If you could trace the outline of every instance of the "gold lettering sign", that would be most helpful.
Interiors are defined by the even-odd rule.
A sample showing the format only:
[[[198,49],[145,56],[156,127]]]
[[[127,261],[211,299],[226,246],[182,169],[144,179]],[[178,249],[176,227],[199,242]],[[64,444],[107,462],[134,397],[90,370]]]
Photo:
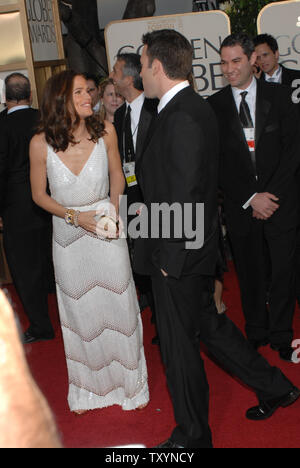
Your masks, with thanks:
[[[20,12],[14,12],[12,13],[4,13],[0,14],[0,42],[1,46],[0,51],[0,66],[6,66],[10,64],[15,64],[21,62],[25,62],[26,58],[23,40]]]
[[[225,83],[220,66],[220,57],[219,50],[222,42],[230,33],[230,23],[229,18],[224,12],[218,11],[211,12],[191,13],[179,15],[170,15],[158,17],[137,19],[125,21],[116,21],[111,23],[106,27],[105,34],[108,60],[110,69],[112,69],[116,56],[120,53],[135,52],[140,54],[143,46],[141,37],[149,31],[153,31],[159,29],[175,29],[187,37],[191,43],[194,51],[193,70],[198,91],[204,97],[214,94],[218,90],[222,89]]]
[[[34,60],[36,62],[47,60],[58,60],[59,58],[53,10],[53,5],[51,0],[26,0],[27,15],[30,34]]]

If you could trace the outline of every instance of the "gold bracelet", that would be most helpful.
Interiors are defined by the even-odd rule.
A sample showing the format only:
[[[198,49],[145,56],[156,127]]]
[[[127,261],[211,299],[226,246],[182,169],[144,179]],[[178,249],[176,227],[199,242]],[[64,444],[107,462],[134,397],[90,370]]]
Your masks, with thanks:
[[[76,211],[72,209],[68,209],[65,214],[65,222],[69,225],[74,225],[74,218]]]

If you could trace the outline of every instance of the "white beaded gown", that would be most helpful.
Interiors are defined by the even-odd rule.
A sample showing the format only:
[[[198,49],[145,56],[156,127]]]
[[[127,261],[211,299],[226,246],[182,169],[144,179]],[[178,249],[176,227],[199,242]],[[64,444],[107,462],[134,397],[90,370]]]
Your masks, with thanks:
[[[69,388],[68,401],[71,411],[96,409],[119,404],[125,410],[132,410],[149,402],[146,361],[144,356],[142,323],[130,263],[126,239],[120,239],[111,241],[103,240],[79,227],[67,225],[66,220],[53,216],[53,254],[59,311],[63,335],[69,380]],[[108,159],[104,140],[100,139],[94,148],[87,162],[78,176],[74,175],[61,160],[52,148],[48,145],[47,164],[47,173],[52,198],[65,207],[83,211],[96,210],[108,201],[109,184]]]

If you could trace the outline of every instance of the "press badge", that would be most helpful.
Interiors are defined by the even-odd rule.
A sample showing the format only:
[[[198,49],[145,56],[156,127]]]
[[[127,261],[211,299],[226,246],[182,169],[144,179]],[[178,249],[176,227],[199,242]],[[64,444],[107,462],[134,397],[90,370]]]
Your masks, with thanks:
[[[125,177],[128,187],[131,187],[137,185],[137,181],[135,173],[135,162],[128,162],[123,164],[123,169]]]
[[[250,152],[254,152],[255,150],[255,129],[253,128],[244,128],[245,135],[248,146]]]

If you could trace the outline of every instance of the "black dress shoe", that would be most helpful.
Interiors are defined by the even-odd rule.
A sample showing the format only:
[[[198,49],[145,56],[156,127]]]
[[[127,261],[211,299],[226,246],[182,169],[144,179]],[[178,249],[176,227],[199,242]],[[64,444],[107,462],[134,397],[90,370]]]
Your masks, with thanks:
[[[38,342],[51,340],[55,338],[54,334],[52,335],[37,336],[33,336],[29,331],[26,331],[23,335],[23,343],[26,344],[30,344]]]
[[[171,439],[169,439],[155,447],[154,448],[171,449],[182,449],[186,447],[180,445],[176,443],[170,438]]]
[[[282,397],[275,399],[260,402],[260,405],[249,409],[246,414],[246,417],[251,420],[259,421],[261,420],[265,420],[271,417],[279,407],[285,408],[291,405],[297,401],[300,396],[300,391],[298,388],[294,387],[292,391],[288,394]]]
[[[267,340],[256,340],[248,339],[248,341],[252,347],[256,350],[257,350],[261,347],[267,346],[269,343],[270,342],[266,339]]]
[[[274,345],[271,344],[271,348],[274,350],[279,352],[279,355],[282,360],[289,362],[294,362],[293,359],[293,355],[295,351],[292,347],[288,345],[284,346]]]

